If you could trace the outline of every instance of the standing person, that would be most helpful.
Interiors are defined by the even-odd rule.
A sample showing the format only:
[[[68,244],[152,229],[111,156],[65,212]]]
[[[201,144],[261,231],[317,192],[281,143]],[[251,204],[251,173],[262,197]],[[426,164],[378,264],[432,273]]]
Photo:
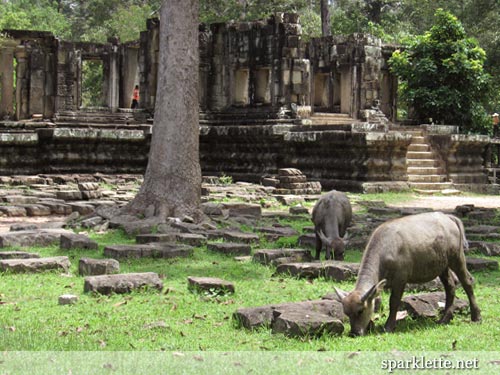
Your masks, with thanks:
[[[140,86],[136,85],[133,91],[133,95],[132,100],[131,109],[137,109],[139,105],[139,87]]]

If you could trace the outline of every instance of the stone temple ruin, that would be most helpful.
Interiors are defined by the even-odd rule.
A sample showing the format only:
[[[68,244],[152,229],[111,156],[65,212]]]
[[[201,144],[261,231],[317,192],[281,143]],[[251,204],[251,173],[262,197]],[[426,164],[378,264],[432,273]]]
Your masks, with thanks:
[[[496,191],[488,180],[490,137],[458,134],[458,127],[428,125],[396,126],[397,80],[389,71],[387,61],[394,49],[371,36],[363,34],[317,38],[307,42],[302,39],[299,17],[294,14],[278,14],[264,21],[224,23],[200,26],[200,159],[204,175],[228,175],[239,181],[260,182],[263,177],[274,178],[280,168],[298,168],[312,181],[318,181],[325,188],[358,191],[379,191],[404,189],[441,190],[451,187],[479,191]],[[0,175],[11,175],[54,173],[141,173],[145,170],[150,141],[158,75],[159,47],[159,20],[151,19],[137,42],[121,43],[113,37],[105,44],[61,41],[46,31],[3,30],[8,39],[0,46]],[[100,97],[102,107],[83,107],[85,62],[101,63],[103,76]],[[139,110],[129,110],[134,85],[140,86]]]

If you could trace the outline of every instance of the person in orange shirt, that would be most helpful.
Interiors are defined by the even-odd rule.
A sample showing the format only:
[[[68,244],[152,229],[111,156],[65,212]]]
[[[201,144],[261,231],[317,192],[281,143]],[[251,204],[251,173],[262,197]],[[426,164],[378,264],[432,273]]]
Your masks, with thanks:
[[[140,86],[136,85],[133,91],[132,101],[131,108],[133,109],[137,109],[139,105],[139,87]]]

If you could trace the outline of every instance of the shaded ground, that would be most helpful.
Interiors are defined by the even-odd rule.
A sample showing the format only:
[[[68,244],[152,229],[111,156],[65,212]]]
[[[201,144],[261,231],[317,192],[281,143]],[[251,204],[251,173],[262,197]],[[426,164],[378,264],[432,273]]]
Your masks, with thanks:
[[[434,210],[452,210],[459,205],[472,204],[477,207],[492,208],[500,208],[500,196],[421,196],[410,201],[402,202],[390,206],[399,207],[420,207],[431,208]]]

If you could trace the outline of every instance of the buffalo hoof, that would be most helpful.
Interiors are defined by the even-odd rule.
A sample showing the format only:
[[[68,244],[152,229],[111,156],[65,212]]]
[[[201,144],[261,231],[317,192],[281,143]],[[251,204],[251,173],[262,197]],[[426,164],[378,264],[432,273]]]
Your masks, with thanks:
[[[481,314],[479,309],[475,310],[472,310],[471,313],[471,320],[474,322],[481,322],[482,320]]]

